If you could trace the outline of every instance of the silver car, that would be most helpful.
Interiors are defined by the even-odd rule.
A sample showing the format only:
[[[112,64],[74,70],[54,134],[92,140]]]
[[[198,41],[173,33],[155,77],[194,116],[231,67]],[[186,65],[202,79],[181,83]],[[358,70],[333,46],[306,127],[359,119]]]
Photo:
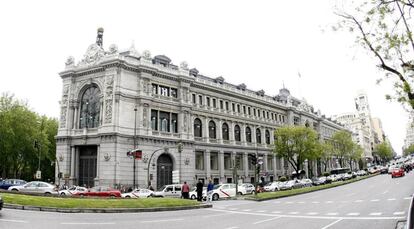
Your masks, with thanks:
[[[58,194],[58,189],[53,185],[46,182],[37,181],[33,181],[23,185],[19,186],[15,186],[9,187],[8,191],[15,191],[29,193],[51,194]]]

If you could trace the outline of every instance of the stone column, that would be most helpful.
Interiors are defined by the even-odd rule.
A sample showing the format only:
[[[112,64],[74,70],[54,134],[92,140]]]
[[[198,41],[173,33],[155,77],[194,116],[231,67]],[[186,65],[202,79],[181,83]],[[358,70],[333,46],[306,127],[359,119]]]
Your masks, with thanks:
[[[218,122],[218,126],[216,127],[217,129],[217,136],[218,142],[219,144],[223,144],[223,138],[222,127],[223,123],[222,120],[219,120]]]
[[[246,152],[245,151],[243,155],[243,159],[244,175],[246,177],[248,177],[249,172],[248,159],[248,153]]]
[[[275,181],[277,178],[277,169],[278,171],[277,164],[277,157],[275,156],[273,156],[272,161],[274,170],[273,168],[273,174],[275,177]]]
[[[263,156],[263,161],[262,170],[266,172],[268,172],[268,166],[267,162],[268,164],[267,158],[268,160],[268,156],[266,152]]]
[[[266,140],[265,135],[266,129],[263,127],[260,128],[261,134],[261,141],[263,145],[266,145]]]
[[[202,132],[203,138],[205,142],[209,142],[209,119],[206,117],[202,119],[202,124],[204,127],[202,128]]]
[[[184,128],[184,115],[183,111],[180,111],[178,114],[178,124],[177,122],[178,128],[178,132],[181,136],[183,134]]]
[[[232,122],[228,122],[229,128],[229,139],[231,144],[235,144],[234,128],[234,123]]]
[[[204,165],[206,173],[206,176],[208,180],[211,176],[210,161],[210,151],[208,150],[206,150],[204,154]]]
[[[225,170],[224,165],[224,151],[222,150],[221,149],[218,153],[219,170],[220,180],[224,179]]]
[[[79,115],[79,111],[78,107],[80,106],[76,105],[74,106],[74,110],[75,108],[74,113],[73,125],[72,128],[74,129],[78,129],[79,127],[78,123]]]
[[[70,179],[72,179],[72,180],[76,178],[75,170],[75,166],[76,154],[75,148],[73,145],[71,148],[71,153],[70,170]]]
[[[273,145],[274,145],[274,138],[275,132],[274,134],[275,130],[273,129],[271,129],[269,130],[270,134],[270,144]]]
[[[246,145],[246,126],[247,125],[243,124],[241,126],[241,143],[242,145]]]
[[[250,129],[251,127],[251,132],[252,144],[255,145],[256,145],[256,126],[251,126]]]

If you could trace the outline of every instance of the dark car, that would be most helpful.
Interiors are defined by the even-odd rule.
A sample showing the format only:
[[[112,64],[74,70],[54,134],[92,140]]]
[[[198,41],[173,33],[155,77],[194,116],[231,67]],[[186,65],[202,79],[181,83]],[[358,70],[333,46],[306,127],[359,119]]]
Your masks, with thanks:
[[[380,170],[380,174],[388,174],[388,168],[386,167],[382,167]]]
[[[0,211],[3,207],[3,200],[1,196],[0,197]]]
[[[15,179],[6,179],[1,181],[0,182],[0,189],[8,190],[9,187],[14,186],[20,186],[26,184],[27,182],[23,180]]]

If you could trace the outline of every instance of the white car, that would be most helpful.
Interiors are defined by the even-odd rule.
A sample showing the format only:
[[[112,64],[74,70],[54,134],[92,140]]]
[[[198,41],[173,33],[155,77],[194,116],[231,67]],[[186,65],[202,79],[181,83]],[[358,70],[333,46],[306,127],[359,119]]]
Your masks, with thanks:
[[[50,194],[54,194],[56,195],[58,194],[58,190],[55,185],[50,184],[46,182],[37,181],[33,181],[31,182],[30,182],[20,186],[13,186],[9,187],[8,191],[16,191],[30,193]]]
[[[300,183],[304,184],[303,185],[303,187],[310,187],[314,184],[311,183],[313,183],[311,179],[303,179],[299,181],[301,182]]]
[[[197,199],[197,195],[196,188],[195,186],[189,193],[189,194],[190,199],[194,199],[193,200]],[[202,196],[203,200],[207,200],[207,187],[203,187],[203,189]]]
[[[276,181],[274,182],[268,183],[268,184],[264,186],[264,190],[267,192],[275,191],[279,191],[280,190],[279,186],[280,186],[282,182],[278,182]]]
[[[153,195],[155,197],[181,197],[181,188],[182,188],[180,184],[172,184],[170,185],[165,185],[160,188],[159,191],[154,192]]]
[[[254,185],[253,185],[249,183],[245,183],[243,184],[239,184],[238,187],[238,194],[241,195],[253,194],[255,189]]]
[[[145,198],[152,197],[154,192],[148,189],[134,189],[132,192],[124,193],[121,194],[121,197],[124,198]]]
[[[224,198],[235,197],[236,195],[236,184],[227,183],[225,184],[221,184],[215,185],[213,189],[212,198],[213,200],[217,200],[220,198]]]
[[[64,189],[59,191],[59,195],[64,196],[70,196],[78,192],[87,192],[88,190],[87,188],[78,186],[74,186],[68,189]]]

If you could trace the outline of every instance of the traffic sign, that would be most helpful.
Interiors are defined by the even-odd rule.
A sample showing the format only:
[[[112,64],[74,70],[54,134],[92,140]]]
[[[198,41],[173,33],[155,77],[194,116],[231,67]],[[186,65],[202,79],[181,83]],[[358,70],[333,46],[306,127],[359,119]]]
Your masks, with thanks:
[[[38,170],[36,172],[35,178],[36,176],[36,179],[41,179],[41,172],[42,171]]]

